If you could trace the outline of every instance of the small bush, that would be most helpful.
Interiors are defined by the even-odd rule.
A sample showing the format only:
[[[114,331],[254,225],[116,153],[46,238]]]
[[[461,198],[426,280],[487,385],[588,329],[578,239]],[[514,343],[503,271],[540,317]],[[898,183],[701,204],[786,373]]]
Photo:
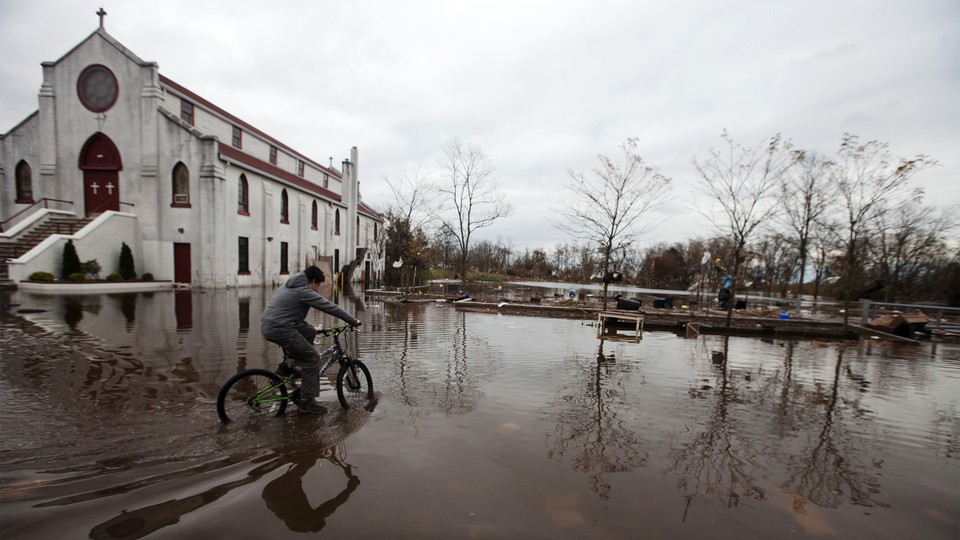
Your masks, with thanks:
[[[154,278],[153,274],[149,272],[145,272],[142,276],[141,279],[144,281],[152,281],[155,279]]]
[[[74,282],[82,282],[86,280],[86,275],[82,272],[76,272],[68,275],[67,279]]]
[[[123,281],[124,279],[122,275],[117,272],[113,272],[106,277],[107,281]]]
[[[99,280],[99,275],[101,270],[101,266],[96,259],[86,261],[81,264],[81,271],[86,274],[90,276],[95,280]]]
[[[29,275],[28,280],[35,281],[54,281],[54,276],[52,273],[41,271],[37,271]]]

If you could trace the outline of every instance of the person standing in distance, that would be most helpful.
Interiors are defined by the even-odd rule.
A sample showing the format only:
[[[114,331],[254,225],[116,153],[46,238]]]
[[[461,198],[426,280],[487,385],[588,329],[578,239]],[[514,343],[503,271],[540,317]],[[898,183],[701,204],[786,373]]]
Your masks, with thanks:
[[[318,291],[325,278],[323,272],[315,266],[309,266],[304,270],[293,275],[278,289],[261,316],[261,332],[266,339],[281,346],[286,356],[302,368],[302,380],[298,407],[300,412],[306,414],[324,414],[328,410],[314,400],[319,395],[319,379],[320,357],[313,344],[317,330],[305,320],[311,307],[339,318],[357,328],[362,323],[341,307],[322,296]],[[289,375],[292,368],[283,361],[277,371],[282,375]]]

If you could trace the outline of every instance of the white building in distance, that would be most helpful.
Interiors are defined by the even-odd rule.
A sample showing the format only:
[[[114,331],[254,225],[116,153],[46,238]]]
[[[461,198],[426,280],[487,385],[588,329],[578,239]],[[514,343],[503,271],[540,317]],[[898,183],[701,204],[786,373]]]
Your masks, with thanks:
[[[82,262],[97,259],[104,275],[117,271],[122,244],[132,249],[137,273],[203,288],[276,285],[311,262],[352,282],[374,283],[382,274],[382,216],[360,201],[357,148],[337,168],[314,161],[163,75],[155,62],[143,61],[107,33],[102,26],[55,62],[42,62],[43,76],[38,110],[0,137],[0,248],[0,279],[18,282],[41,270],[60,277],[64,244],[71,239]]]

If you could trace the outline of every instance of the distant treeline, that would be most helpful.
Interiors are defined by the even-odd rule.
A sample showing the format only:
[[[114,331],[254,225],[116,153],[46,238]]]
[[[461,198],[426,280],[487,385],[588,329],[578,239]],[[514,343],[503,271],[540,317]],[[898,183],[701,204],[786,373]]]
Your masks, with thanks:
[[[951,306],[960,305],[960,250],[948,248],[947,240],[928,230],[931,237],[919,242],[918,236],[895,230],[879,232],[863,248],[862,260],[866,262],[856,276],[850,290],[859,291],[882,282],[884,287],[866,296],[877,301],[934,303]],[[638,250],[628,250],[619,268],[623,276],[623,284],[646,288],[682,290],[701,284],[708,289],[717,289],[732,254],[730,242],[722,238],[688,240],[684,243],[661,243]],[[504,244],[483,240],[475,243],[469,258],[471,271],[484,274],[500,274],[512,279],[559,281],[581,283],[590,282],[599,271],[595,250],[585,245],[570,243],[547,249],[515,250]],[[763,236],[752,246],[738,288],[765,291],[785,297],[798,293],[799,259],[796,250],[784,236],[777,234]],[[387,264],[387,285],[410,285],[416,267],[418,282],[440,277],[456,277],[453,272],[456,248],[441,237],[430,239],[423,233],[421,248],[398,269]],[[841,271],[845,252],[827,243],[818,243],[812,253],[805,276],[804,294],[841,298],[845,289]]]

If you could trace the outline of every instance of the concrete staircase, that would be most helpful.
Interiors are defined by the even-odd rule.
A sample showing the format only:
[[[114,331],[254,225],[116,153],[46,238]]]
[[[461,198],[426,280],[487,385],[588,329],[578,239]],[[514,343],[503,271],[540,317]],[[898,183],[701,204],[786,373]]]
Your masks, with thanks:
[[[52,234],[61,234],[72,235],[90,222],[93,218],[78,218],[56,215],[48,218],[23,231],[11,238],[0,238],[0,286],[8,286],[12,285],[9,275],[8,259],[15,259],[27,252]]]
[[[367,248],[356,248],[356,256],[349,264],[344,267],[343,272],[342,279],[344,283],[348,283],[351,281],[352,275],[358,265],[364,258],[368,250]]]

